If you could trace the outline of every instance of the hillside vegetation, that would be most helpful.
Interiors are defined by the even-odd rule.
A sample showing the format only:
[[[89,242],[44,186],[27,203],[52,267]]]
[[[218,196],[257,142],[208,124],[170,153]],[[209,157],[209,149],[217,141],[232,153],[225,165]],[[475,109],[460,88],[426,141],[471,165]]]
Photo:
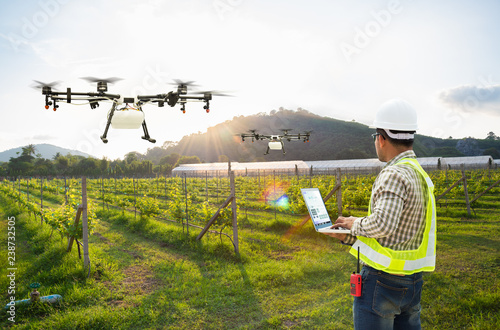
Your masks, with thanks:
[[[366,125],[352,121],[348,122],[317,115],[300,108],[297,111],[282,109],[250,116],[239,116],[210,128],[206,132],[193,134],[184,137],[178,142],[166,141],[160,146],[148,149],[146,153],[130,152],[122,159],[110,160],[106,158],[98,159],[69,154],[57,153],[51,159],[47,159],[40,153],[45,145],[28,145],[6,162],[0,164],[0,176],[51,176],[55,175],[64,176],[123,176],[150,176],[155,174],[168,175],[177,164],[226,161],[248,162],[257,161],[308,160],[364,159],[377,157],[371,135],[374,130]],[[414,147],[417,157],[445,157],[491,155],[495,158],[500,158],[500,138],[490,131],[485,139],[464,138],[460,139],[441,139],[417,134]],[[278,150],[265,155],[268,140],[252,142],[250,137],[242,143],[240,135],[254,129],[258,134],[273,135],[282,134],[281,129],[291,129],[290,133],[301,133],[312,130],[309,143],[298,141],[285,141],[286,155]]]
[[[163,153],[168,154],[176,153],[180,155],[197,156],[203,162],[215,162],[228,159],[233,161],[246,162],[257,161],[304,160],[360,159],[377,157],[371,136],[374,130],[366,125],[355,122],[348,122],[314,114],[299,108],[297,111],[282,109],[278,111],[273,111],[269,114],[263,113],[251,116],[240,116],[210,128],[204,133],[192,134],[184,137],[177,143],[172,143],[165,146]],[[492,132],[488,139],[480,140],[471,138],[455,139],[451,138],[443,139],[425,136],[417,134],[414,148],[419,157],[443,157],[491,155],[495,158],[500,158],[500,139]],[[267,141],[256,141],[252,143],[250,138],[242,142],[238,134],[245,133],[252,129],[256,129],[259,134],[280,134],[282,129],[292,129],[291,133],[299,133],[312,130],[309,144],[298,141],[285,142],[286,155],[277,150],[264,156],[267,146]],[[155,162],[154,156],[162,153],[159,147],[148,150],[144,158]]]

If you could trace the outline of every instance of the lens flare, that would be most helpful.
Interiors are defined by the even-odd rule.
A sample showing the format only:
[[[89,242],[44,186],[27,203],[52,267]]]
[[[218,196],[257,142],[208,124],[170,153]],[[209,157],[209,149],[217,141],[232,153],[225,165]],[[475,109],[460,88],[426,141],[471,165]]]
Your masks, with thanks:
[[[286,191],[287,186],[283,183],[276,183],[276,185],[270,183],[263,192],[261,196],[260,201],[272,206],[280,207],[286,210],[290,207],[289,201],[289,197],[287,196]]]
[[[289,208],[289,199],[287,195],[285,194],[284,194],[276,200],[275,205],[282,208],[287,209]]]

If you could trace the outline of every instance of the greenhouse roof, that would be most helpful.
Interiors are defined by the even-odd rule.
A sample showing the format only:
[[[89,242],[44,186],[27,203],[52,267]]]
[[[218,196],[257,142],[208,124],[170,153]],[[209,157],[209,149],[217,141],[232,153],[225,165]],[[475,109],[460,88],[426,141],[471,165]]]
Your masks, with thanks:
[[[253,162],[235,163],[231,163],[231,168],[234,170],[272,170],[291,169],[295,169],[296,167],[299,169],[308,169],[309,167],[304,161],[299,160],[295,161],[283,161],[261,162]]]
[[[246,162],[242,163],[236,162],[231,162],[231,170],[237,171],[252,170],[272,170],[293,169],[297,168],[301,169],[305,169],[309,168],[304,161],[275,161],[273,162]],[[191,171],[214,171],[221,170],[228,171],[228,162],[223,163],[213,163],[191,164],[182,164],[172,170],[178,172]]]
[[[301,161],[303,160],[287,161],[255,162],[231,162],[231,170],[236,171],[254,171],[261,170],[265,171],[270,170],[284,171],[289,171],[297,169],[304,170],[312,168],[318,170],[336,169],[337,168],[351,170],[369,170],[381,168],[386,164],[375,158],[369,159],[330,160],[316,161]],[[493,161],[492,156],[477,156],[473,157],[428,157],[418,158],[419,163],[424,167],[435,167],[448,165],[454,167],[462,164],[469,165],[486,165],[495,163],[498,164],[497,160]],[[178,173],[194,171],[228,171],[228,162],[218,162],[216,163],[188,164],[183,164],[173,169],[173,173]]]
[[[491,156],[470,156],[466,157],[445,157],[441,158],[446,162],[446,164],[452,165],[456,165],[465,164],[465,165],[472,164],[488,164],[493,162],[493,160]]]
[[[193,171],[213,171],[222,170],[227,171],[228,169],[228,163],[226,162],[220,162],[218,163],[212,163],[190,164],[181,164],[177,167],[172,170],[177,172]]]
[[[439,157],[424,157],[420,158],[417,158],[418,161],[420,165],[424,167],[427,166],[436,166],[438,165],[440,160],[443,161],[443,159]]]
[[[371,159],[359,159],[337,160],[315,161],[305,161],[308,168],[312,167],[318,169],[341,168],[373,168],[382,167],[386,164],[377,159],[373,158]]]

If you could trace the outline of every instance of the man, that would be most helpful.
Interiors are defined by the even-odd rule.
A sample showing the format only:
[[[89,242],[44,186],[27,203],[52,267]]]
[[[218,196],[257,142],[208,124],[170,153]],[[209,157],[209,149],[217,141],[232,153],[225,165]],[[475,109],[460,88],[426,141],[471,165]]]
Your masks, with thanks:
[[[376,113],[374,124],[376,132],[373,136],[376,150],[379,160],[387,163],[373,184],[368,215],[362,218],[350,217],[339,217],[333,227],[342,227],[350,229],[351,234],[326,234],[341,240],[345,244],[352,245],[350,253],[357,257],[359,248],[360,260],[363,265],[361,273],[362,281],[362,292],[360,297],[354,297],[353,309],[354,329],[420,329],[420,303],[422,284],[422,272],[435,270],[436,229],[435,206],[432,181],[418,163],[413,148],[414,134],[417,128],[417,114],[413,107],[404,100],[394,99],[383,104]]]

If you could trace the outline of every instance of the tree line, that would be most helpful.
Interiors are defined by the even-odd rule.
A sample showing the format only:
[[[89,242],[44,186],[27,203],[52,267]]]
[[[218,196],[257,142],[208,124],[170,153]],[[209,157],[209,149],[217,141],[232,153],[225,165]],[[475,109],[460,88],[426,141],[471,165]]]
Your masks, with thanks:
[[[69,154],[65,155],[58,153],[51,159],[42,158],[37,152],[35,145],[31,144],[22,148],[22,151],[18,157],[11,157],[9,161],[0,163],[0,177],[35,176],[87,176],[91,177],[106,176],[139,176],[170,175],[173,168],[182,163],[201,163],[200,159],[196,156],[183,156],[176,153],[168,154],[163,154],[161,158],[151,158],[136,152],[130,152],[122,159],[110,160],[104,157],[100,159]]]

